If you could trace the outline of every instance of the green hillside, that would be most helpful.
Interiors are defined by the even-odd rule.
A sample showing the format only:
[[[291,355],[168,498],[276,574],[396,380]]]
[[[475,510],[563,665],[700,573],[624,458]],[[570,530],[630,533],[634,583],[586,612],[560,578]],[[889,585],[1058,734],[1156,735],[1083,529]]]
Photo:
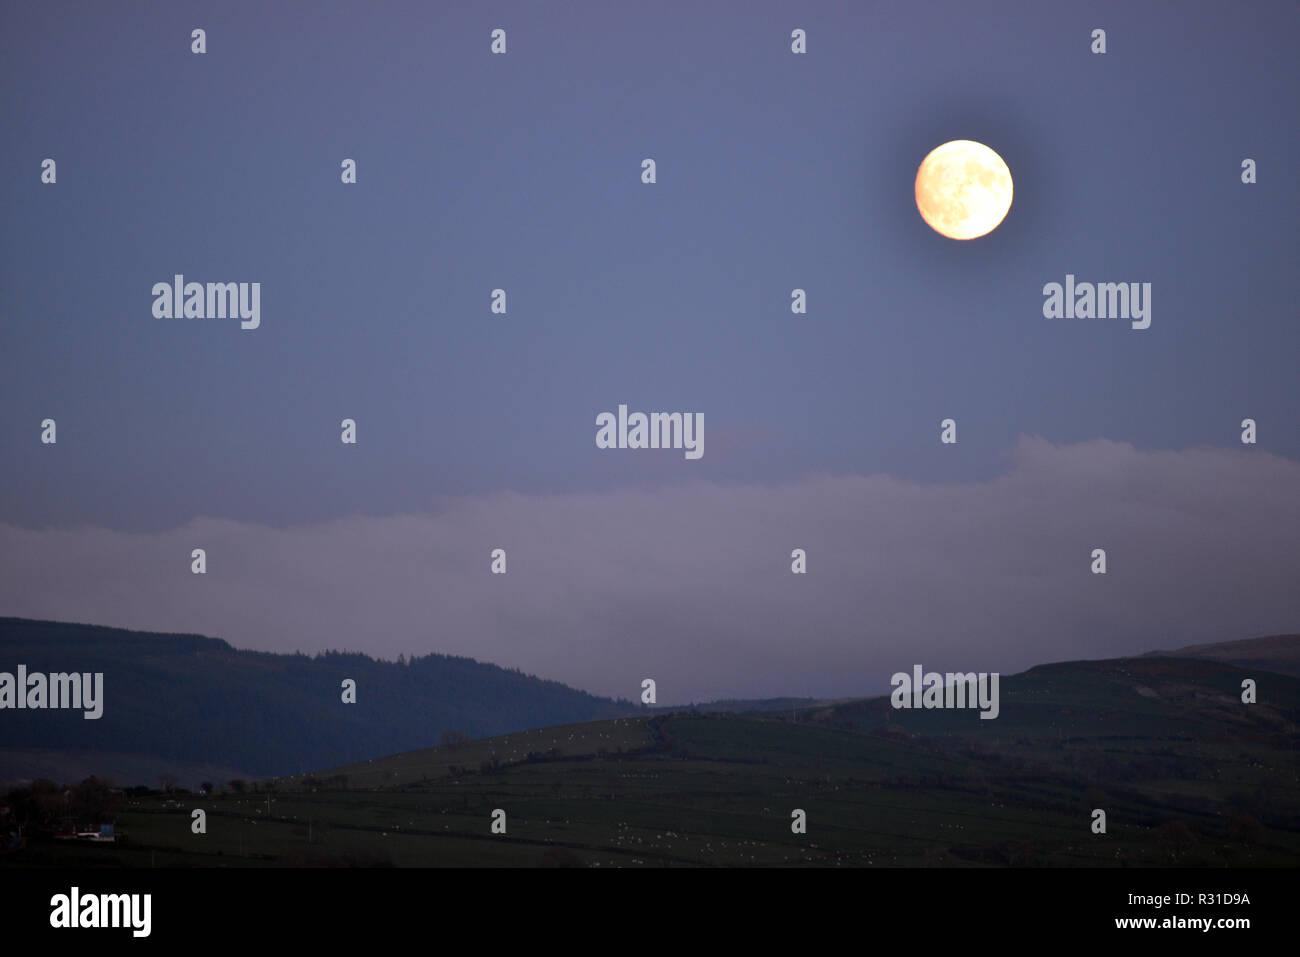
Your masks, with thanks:
[[[118,817],[128,839],[116,848],[66,848],[35,843],[20,853],[28,864],[64,864],[88,858],[131,866],[165,865],[629,866],[794,865],[895,866],[1294,866],[1300,862],[1300,774],[1296,754],[1300,679],[1258,671],[1259,703],[1240,702],[1240,671],[1216,662],[1139,658],[1051,665],[1001,679],[1001,717],[981,722],[977,712],[894,711],[885,698],[833,704],[798,715],[683,712],[575,724],[385,757],[257,785],[257,792],[168,801],[162,796],[135,797]],[[194,806],[208,810],[208,834],[191,835],[188,814]],[[1107,811],[1107,834],[1090,832],[1092,809]],[[791,811],[807,812],[807,834],[791,833]],[[493,810],[506,811],[507,833],[490,833]]]

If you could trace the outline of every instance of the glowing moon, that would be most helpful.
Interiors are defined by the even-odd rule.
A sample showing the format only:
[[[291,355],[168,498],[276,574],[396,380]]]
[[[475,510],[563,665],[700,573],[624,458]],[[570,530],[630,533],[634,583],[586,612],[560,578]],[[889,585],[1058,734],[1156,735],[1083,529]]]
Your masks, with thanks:
[[[997,227],[1005,217],[1012,202],[1013,186],[1009,169],[998,154],[983,144],[966,140],[947,142],[933,150],[921,162],[915,181],[915,196],[918,209],[925,222],[940,234],[953,239],[966,240],[983,236]]]

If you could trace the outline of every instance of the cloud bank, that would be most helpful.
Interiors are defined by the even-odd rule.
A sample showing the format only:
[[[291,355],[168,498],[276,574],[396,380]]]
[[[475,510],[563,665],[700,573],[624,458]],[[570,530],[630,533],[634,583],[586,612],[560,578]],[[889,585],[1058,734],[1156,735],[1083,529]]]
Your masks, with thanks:
[[[1145,451],[1103,439],[1064,447],[1022,436],[1008,473],[983,484],[921,484],[883,476],[813,477],[780,486],[698,483],[652,489],[542,496],[510,493],[448,500],[436,513],[347,518],[285,530],[209,517],[154,535],[93,528],[31,529],[0,524],[0,614],[216,636],[242,648],[282,651],[346,648],[388,658],[437,652],[475,657],[608,695],[636,698],[643,677],[656,679],[661,704],[722,697],[885,694],[892,673],[918,663],[936,670],[1014,671],[1051,660],[1105,657],[1300,629],[1300,463],[1252,449]],[[490,575],[490,551],[506,549],[508,573]],[[1106,549],[1108,574],[1090,573],[1092,548]],[[190,551],[207,551],[207,575],[190,574]],[[790,573],[793,548],[807,550],[807,575]]]

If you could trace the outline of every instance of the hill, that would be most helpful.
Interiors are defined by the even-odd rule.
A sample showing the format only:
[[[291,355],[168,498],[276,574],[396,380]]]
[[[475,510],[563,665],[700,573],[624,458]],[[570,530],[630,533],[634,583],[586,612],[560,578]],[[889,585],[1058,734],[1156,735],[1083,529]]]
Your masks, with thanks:
[[[834,703],[810,711],[734,713],[683,711],[567,725],[383,757],[258,785],[256,794],[226,793],[205,798],[209,833],[198,839],[189,833],[189,805],[157,796],[136,797],[117,817],[127,839],[114,848],[70,848],[37,843],[10,857],[10,864],[222,865],[585,866],[1293,866],[1300,857],[1300,767],[1297,763],[1300,679],[1255,670],[1259,702],[1240,702],[1240,669],[1220,662],[1146,657],[1047,665],[1002,678],[1000,717],[981,721],[975,711],[893,710],[886,698]],[[507,833],[492,834],[489,823],[498,808],[508,816]],[[807,834],[793,834],[790,815],[797,809],[807,814]],[[1092,811],[1107,812],[1107,833],[1092,833]]]
[[[79,710],[6,710],[1,717],[5,731],[0,758],[0,781],[47,776],[65,783],[91,774],[132,774],[118,779],[121,784],[156,783],[158,773],[178,773],[193,787],[201,774],[284,775],[427,746],[451,730],[475,737],[631,713],[632,706],[472,659],[431,654],[402,663],[379,661],[362,654],[332,652],[311,657],[237,650],[223,640],[196,635],[164,634],[15,618],[0,618],[0,671],[14,672],[21,663],[31,672],[103,672],[103,716],[87,721]],[[341,703],[341,683],[346,677],[357,681],[356,704]]]
[[[1300,635],[1278,635],[1264,637],[1188,646],[1174,651],[1155,651],[1148,654],[1155,656],[1206,659],[1227,662],[1243,667],[1254,668],[1300,677]]]

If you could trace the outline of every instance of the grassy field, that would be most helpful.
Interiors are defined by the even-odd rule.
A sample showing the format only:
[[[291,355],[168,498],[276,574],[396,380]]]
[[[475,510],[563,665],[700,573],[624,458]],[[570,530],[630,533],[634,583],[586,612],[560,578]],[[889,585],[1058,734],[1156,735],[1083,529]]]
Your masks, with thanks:
[[[205,866],[1168,866],[1294,866],[1300,862],[1300,775],[1295,754],[1300,679],[1268,675],[1259,705],[1240,704],[1238,672],[1226,665],[1169,658],[1053,665],[1004,679],[1000,718],[981,722],[976,711],[895,711],[882,699],[847,702],[800,713],[730,715],[683,712],[569,725],[408,753],[259,785],[259,794],[135,798],[118,815],[121,845],[80,847],[37,842],[6,860],[10,865]],[[207,834],[191,834],[190,811],[199,806],[207,812]],[[1091,809],[1107,811],[1107,834],[1091,833]],[[791,812],[806,811],[807,834],[792,833]],[[506,811],[506,834],[491,833],[493,810]]]

